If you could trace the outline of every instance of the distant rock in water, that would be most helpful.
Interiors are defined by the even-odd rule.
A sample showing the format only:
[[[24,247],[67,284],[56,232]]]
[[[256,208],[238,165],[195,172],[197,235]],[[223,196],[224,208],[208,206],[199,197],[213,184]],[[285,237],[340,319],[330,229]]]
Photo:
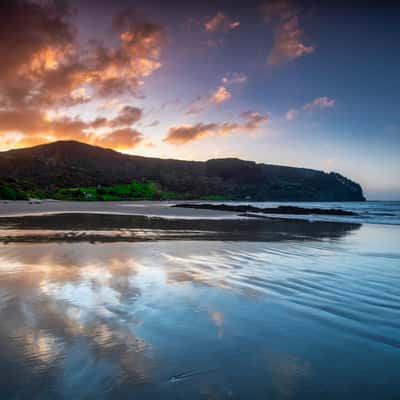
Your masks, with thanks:
[[[151,158],[127,155],[111,150],[72,141],[60,141],[29,148],[0,152],[0,182],[5,179],[15,180],[4,185],[3,191],[10,193],[10,187],[14,192],[22,188],[29,187],[30,192],[44,193],[44,196],[51,197],[61,188],[72,188],[105,185],[125,184],[134,181],[151,181],[164,193],[168,193],[171,199],[237,200],[261,201],[365,201],[360,185],[335,172],[327,173],[316,170],[264,164],[232,158],[211,160],[204,162]],[[0,186],[0,199],[2,191]]]
[[[297,215],[324,215],[347,216],[358,216],[358,214],[354,212],[338,209],[302,208],[304,207],[290,206],[280,206],[272,208],[261,208],[249,205],[237,205],[215,204],[176,204],[171,207],[178,207],[198,209],[202,209],[224,211],[230,211],[234,212],[247,213],[251,212],[255,213],[274,214]]]

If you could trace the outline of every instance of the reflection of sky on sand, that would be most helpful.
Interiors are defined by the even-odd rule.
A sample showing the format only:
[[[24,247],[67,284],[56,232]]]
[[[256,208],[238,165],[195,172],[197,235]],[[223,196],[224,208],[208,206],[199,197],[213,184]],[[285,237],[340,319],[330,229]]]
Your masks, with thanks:
[[[246,398],[251,392],[254,399],[306,399],[321,396],[318,386],[345,399],[349,391],[336,382],[344,382],[365,399],[375,398],[381,387],[373,377],[384,371],[386,391],[393,393],[396,382],[395,368],[400,359],[399,327],[400,294],[399,255],[391,228],[363,227],[354,234],[332,240],[299,240],[256,243],[204,241],[102,244],[78,243],[43,244],[9,244],[0,246],[0,366],[3,372],[0,378],[0,387],[5,398],[56,398],[61,391],[66,398],[183,398]],[[365,368],[373,378],[365,383]]]

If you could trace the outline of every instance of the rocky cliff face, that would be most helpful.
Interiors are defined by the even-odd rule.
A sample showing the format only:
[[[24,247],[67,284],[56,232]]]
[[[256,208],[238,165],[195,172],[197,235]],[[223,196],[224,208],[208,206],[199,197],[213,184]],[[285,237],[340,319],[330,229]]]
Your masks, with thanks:
[[[114,151],[72,141],[62,141],[49,144],[4,152],[0,153],[0,178],[10,178],[27,182],[47,191],[50,195],[58,188],[123,183],[139,180],[148,180],[159,184],[163,189],[176,193],[178,198],[191,199],[213,197],[236,200],[281,201],[364,201],[361,186],[337,173],[326,173],[316,170],[255,163],[232,158],[211,160],[204,162],[184,161],[131,156]]]

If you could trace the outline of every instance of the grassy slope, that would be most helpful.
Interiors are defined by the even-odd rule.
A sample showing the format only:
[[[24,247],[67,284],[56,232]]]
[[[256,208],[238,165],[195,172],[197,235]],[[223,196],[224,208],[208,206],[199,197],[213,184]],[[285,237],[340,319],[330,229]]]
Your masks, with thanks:
[[[143,182],[135,181],[131,183],[112,185],[103,185],[87,187],[65,188],[59,189],[55,195],[54,198],[61,200],[72,200],[95,201],[103,200],[104,201],[131,200],[165,200],[176,199],[180,197],[180,195],[174,192],[164,191],[156,184],[152,182]]]
[[[130,200],[163,200],[186,199],[191,198],[190,194],[186,194],[162,190],[159,184],[148,181],[133,181],[132,183],[111,185],[103,185],[83,187],[65,187],[59,188],[53,193],[44,191],[31,184],[25,182],[9,179],[4,180],[0,180],[0,199],[9,200],[25,200],[31,198],[53,198],[59,200],[82,201],[107,201]],[[204,200],[225,200],[224,196],[220,195],[212,195],[201,198]]]

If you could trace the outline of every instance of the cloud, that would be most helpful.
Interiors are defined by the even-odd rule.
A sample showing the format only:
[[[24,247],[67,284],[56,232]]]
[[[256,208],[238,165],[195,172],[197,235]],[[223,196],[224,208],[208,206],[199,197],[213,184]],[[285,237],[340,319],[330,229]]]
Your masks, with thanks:
[[[273,48],[267,58],[267,63],[271,65],[275,65],[299,58],[305,54],[309,54],[315,51],[314,46],[303,44],[303,31],[300,26],[299,19],[300,12],[293,5],[291,1],[287,0],[271,0],[261,7],[266,20],[272,27],[274,34]]]
[[[305,110],[310,110],[314,108],[329,108],[334,107],[336,101],[325,96],[323,96],[315,99],[308,103],[304,104],[302,108]],[[285,117],[287,121],[292,121],[296,119],[300,114],[301,110],[297,109],[291,109],[286,112]]]
[[[299,114],[299,110],[295,109],[291,109],[287,111],[285,116],[286,120],[291,121],[297,118]]]
[[[253,131],[258,129],[262,124],[267,123],[270,119],[269,115],[267,114],[261,114],[257,112],[251,111],[246,111],[241,113],[241,118],[246,120],[246,122],[238,128],[247,131]]]
[[[143,110],[139,108],[130,106],[125,106],[125,107],[121,109],[116,118],[115,118],[111,120],[109,125],[113,127],[122,126],[130,126],[138,121],[142,118],[143,114]]]
[[[317,98],[310,102],[305,104],[303,107],[305,110],[309,110],[315,108],[329,108],[334,107],[336,101],[325,96],[324,96],[322,97]]]
[[[116,149],[119,150],[126,150],[134,148],[138,146],[144,139],[143,134],[138,131],[134,129],[128,128],[123,128],[111,132],[104,136],[100,137],[93,137],[90,139],[90,143],[103,147]]]
[[[106,47],[101,43],[97,43],[89,57],[90,62],[92,66],[88,70],[85,77],[87,82],[94,88],[99,96],[106,97],[127,93],[132,95],[136,95],[140,87],[140,80],[151,75],[161,67],[161,49],[165,42],[165,37],[163,28],[156,24],[148,22],[132,22],[119,36],[120,43],[119,47],[115,49]]]
[[[133,107],[125,107],[115,118],[109,119],[101,117],[88,122],[84,121],[78,117],[71,118],[67,116],[63,116],[55,118],[50,118],[43,112],[36,110],[22,110],[16,111],[0,110],[0,134],[3,135],[13,131],[11,138],[7,135],[7,146],[22,147],[59,140],[71,139],[105,147],[111,147],[117,149],[124,150],[134,148],[144,139],[142,134],[136,130],[129,128],[123,128],[115,130],[106,130],[101,136],[92,129],[129,126],[136,121],[139,113],[141,117],[141,110]],[[2,139],[3,147],[6,143]],[[121,143],[117,143],[119,139]]]
[[[106,118],[102,117],[98,117],[90,123],[90,127],[96,129],[108,126],[109,124],[109,120]]]
[[[130,19],[126,16],[124,23],[119,25],[117,46],[109,47],[98,41],[91,41],[83,48],[77,39],[75,29],[72,25],[68,7],[60,7],[61,2],[54,0],[39,2],[24,0],[5,2],[1,6],[0,55],[2,62],[0,66],[0,103],[3,107],[22,106],[44,106],[71,105],[89,101],[91,95],[97,97],[107,97],[117,94],[138,95],[142,79],[149,76],[161,67],[161,50],[165,42],[164,30],[160,25],[149,22]]]
[[[195,140],[200,139],[207,136],[214,135],[218,128],[218,124],[214,123],[206,124],[201,123],[194,125],[183,125],[170,128],[168,134],[163,140],[165,142],[169,144],[180,145]]]
[[[118,101],[118,96],[142,97],[143,80],[161,68],[161,52],[166,40],[165,32],[162,26],[148,21],[141,21],[134,12],[125,12],[114,17],[112,24],[112,45],[108,45],[98,40],[83,44],[78,39],[76,28],[72,23],[72,13],[67,2],[56,0],[37,1],[33,0],[18,0],[0,3],[0,57],[2,61],[0,67],[0,131],[4,135],[11,132],[14,138],[22,138],[20,143],[35,143],[40,140],[49,140],[63,138],[92,141],[96,135],[89,130],[104,128],[128,128],[142,117],[143,110],[135,107],[125,106]],[[49,111],[55,111],[61,107],[67,110],[70,106],[106,99],[105,109],[117,105],[120,110],[115,118],[109,119],[102,117],[95,118],[87,123],[78,117],[48,118]],[[107,143],[115,143],[119,137],[124,143],[135,144],[138,140],[127,140],[129,132],[113,129],[108,135]]]
[[[193,115],[199,114],[208,108],[213,105],[218,105],[223,103],[231,99],[232,95],[227,88],[223,86],[219,86],[219,87],[212,91],[206,96],[200,96],[190,103],[189,108],[186,112],[186,114]]]
[[[226,85],[239,84],[247,82],[248,79],[246,75],[242,73],[235,73],[231,74],[227,73],[222,79],[222,83]]]
[[[227,101],[231,98],[231,93],[223,86],[219,86],[216,91],[211,94],[210,100],[211,102],[216,104],[220,104]]]
[[[184,125],[171,127],[163,140],[166,143],[174,145],[182,145],[192,141],[211,136],[226,136],[235,133],[240,133],[253,132],[259,129],[261,126],[269,121],[269,116],[252,111],[246,111],[241,114],[240,117],[243,121],[239,122],[209,123],[205,124],[203,123],[199,123],[195,125]]]
[[[74,33],[66,19],[69,15],[69,10],[59,6],[59,2],[47,2],[42,4],[30,1],[15,0],[1,3],[0,53],[2,60],[0,64],[0,76],[4,79],[13,79],[22,72],[33,72],[40,74],[47,70],[55,69],[58,65],[60,56],[67,51],[68,47],[74,38]]]
[[[212,32],[219,32],[217,31],[227,32],[234,29],[238,28],[240,26],[240,22],[230,20],[230,18],[223,13],[222,12],[218,12],[215,16],[211,18],[204,23],[204,28],[207,32],[211,33]]]
[[[0,34],[0,57],[2,61],[0,65],[0,105],[4,107],[15,104],[32,103],[34,98],[36,99],[41,91],[44,77],[58,69],[67,57],[70,57],[72,44],[75,39],[74,31],[68,20],[70,13],[69,9],[60,6],[61,2],[51,1],[40,3],[36,2],[19,0],[19,1],[2,2],[0,8],[1,21]]]

